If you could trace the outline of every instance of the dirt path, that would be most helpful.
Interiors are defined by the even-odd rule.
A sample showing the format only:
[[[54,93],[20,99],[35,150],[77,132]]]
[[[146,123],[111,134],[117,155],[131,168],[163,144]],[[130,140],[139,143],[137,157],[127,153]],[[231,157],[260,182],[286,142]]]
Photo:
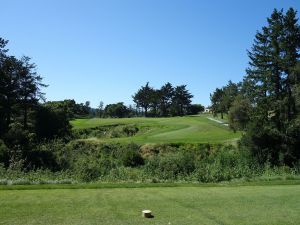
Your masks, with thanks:
[[[225,126],[229,126],[229,124],[225,122],[212,118],[211,117],[207,117],[209,120],[219,123]]]

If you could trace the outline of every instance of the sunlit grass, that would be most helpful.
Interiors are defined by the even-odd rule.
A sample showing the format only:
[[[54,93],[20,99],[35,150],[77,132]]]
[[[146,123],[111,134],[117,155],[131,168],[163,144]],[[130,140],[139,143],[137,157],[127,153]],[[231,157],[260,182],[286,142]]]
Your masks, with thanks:
[[[165,118],[124,118],[120,119],[116,118],[100,119],[101,118],[85,119],[79,119],[72,121],[73,129],[81,129],[116,124],[134,124],[140,126],[148,126],[149,130],[146,132],[138,134],[132,137],[118,138],[110,139],[106,138],[98,139],[93,139],[94,141],[107,142],[113,141],[124,142],[149,143],[225,143],[223,142],[232,143],[239,139],[241,135],[239,132],[235,133],[225,126],[209,120],[207,115],[202,115],[200,116],[181,117]]]
[[[255,224],[266,225],[282,225],[297,224],[300,220],[300,190],[299,185],[281,185],[269,186],[239,186],[217,187],[173,187],[131,188],[77,189],[33,190],[0,190],[0,224],[11,225],[36,224],[52,225],[57,224],[87,224],[127,225],[150,224],[165,225],[172,224],[184,224],[195,225],[204,224],[208,225],[227,224],[251,225]],[[142,209],[149,209],[153,211],[154,219],[144,219],[141,215]]]

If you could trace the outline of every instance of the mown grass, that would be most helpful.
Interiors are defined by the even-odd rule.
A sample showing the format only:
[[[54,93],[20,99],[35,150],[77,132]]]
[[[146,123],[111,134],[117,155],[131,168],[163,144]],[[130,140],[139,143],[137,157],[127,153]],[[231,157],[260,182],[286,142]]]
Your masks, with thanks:
[[[142,144],[147,143],[233,143],[240,138],[241,134],[240,132],[235,133],[225,126],[209,120],[207,115],[202,115],[200,116],[177,117],[169,118],[124,118],[120,119],[114,118],[102,119],[98,118],[88,119],[78,119],[71,122],[75,130],[76,129],[83,129],[101,126],[117,124],[134,124],[141,127],[143,126],[149,128],[146,132],[142,132],[132,137],[112,138],[91,138],[91,140],[102,142],[109,142],[113,141],[120,142],[133,142]]]
[[[185,224],[194,225],[205,224],[209,225],[222,224],[236,224],[245,225],[252,224],[281,225],[297,224],[300,219],[300,185],[287,185],[246,186],[190,186],[138,188],[124,188],[76,189],[4,190],[0,190],[0,224],[49,224],[110,224],[119,225],[152,224]],[[144,219],[141,215],[142,209],[151,209],[154,214],[154,219]]]

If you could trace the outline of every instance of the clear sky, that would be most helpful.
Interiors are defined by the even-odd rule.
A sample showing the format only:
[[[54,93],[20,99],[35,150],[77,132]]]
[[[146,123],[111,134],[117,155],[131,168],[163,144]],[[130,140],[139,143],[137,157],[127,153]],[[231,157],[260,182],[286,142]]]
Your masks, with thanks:
[[[170,82],[175,85],[186,84],[194,96],[193,103],[210,104],[209,95],[215,88],[226,84],[229,79],[235,82],[240,81],[244,75],[248,60],[246,50],[251,47],[256,31],[266,24],[266,17],[270,16],[274,8],[285,9],[293,7],[300,12],[300,0],[240,0],[232,1],[177,0],[77,0],[0,0],[0,36],[10,41],[8,46],[10,53],[19,57],[23,55],[30,56],[38,67],[38,71],[44,78],[44,82],[50,86],[45,89],[47,100],[53,100],[74,99],[79,102],[91,101],[92,106],[96,107],[102,99],[105,104],[123,101],[127,104],[132,103],[132,94],[142,85],[149,81],[151,86],[158,88],[166,82]]]

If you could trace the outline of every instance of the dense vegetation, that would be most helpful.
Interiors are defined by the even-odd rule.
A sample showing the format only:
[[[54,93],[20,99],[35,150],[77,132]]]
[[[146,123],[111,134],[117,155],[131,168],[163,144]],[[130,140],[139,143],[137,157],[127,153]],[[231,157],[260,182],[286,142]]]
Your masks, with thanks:
[[[193,96],[186,88],[186,85],[182,85],[174,87],[168,82],[159,89],[155,89],[149,86],[149,82],[146,85],[141,87],[133,96],[133,101],[137,104],[137,109],[142,108],[145,116],[163,116],[161,117],[173,116],[194,115],[204,111],[204,107],[199,104],[191,104]]]
[[[242,145],[247,147],[260,163],[264,163],[267,161],[274,165],[286,165],[293,166],[299,162],[300,158],[300,90],[300,57],[299,53],[300,47],[300,28],[295,10],[291,8],[285,13],[282,11],[274,10],[270,18],[268,18],[268,24],[262,28],[262,30],[257,32],[252,48],[248,51],[249,59],[249,67],[243,81],[238,84],[229,82],[227,86],[221,88],[217,88],[211,96],[213,113],[229,113],[230,127],[236,130],[242,130],[246,132],[241,141]]]

